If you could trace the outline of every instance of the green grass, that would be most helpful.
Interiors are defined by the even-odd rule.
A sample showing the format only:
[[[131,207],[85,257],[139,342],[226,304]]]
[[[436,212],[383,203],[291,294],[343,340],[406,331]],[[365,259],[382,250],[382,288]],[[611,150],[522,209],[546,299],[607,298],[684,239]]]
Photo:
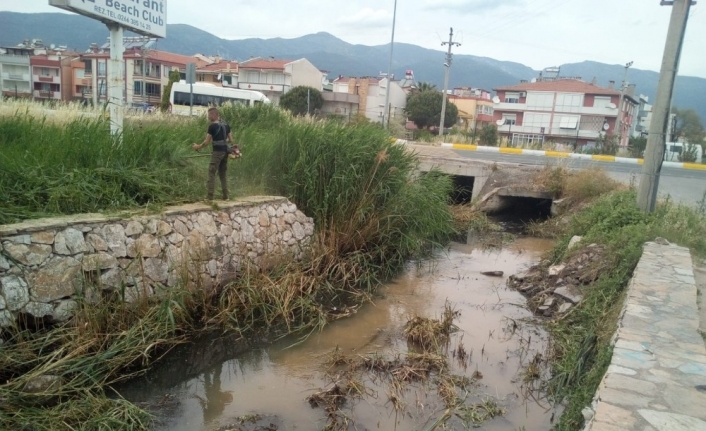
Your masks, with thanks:
[[[583,302],[565,318],[549,325],[554,340],[552,364],[553,376],[548,385],[548,392],[555,401],[565,403],[566,409],[554,429],[561,431],[573,431],[582,429],[583,421],[581,410],[589,405],[612,357],[611,338],[617,327],[617,320],[624,301],[625,289],[642,254],[642,245],[660,236],[681,246],[689,247],[694,255],[706,256],[706,218],[702,211],[668,202],[661,203],[654,214],[644,214],[636,208],[636,196],[634,191],[619,191],[607,194],[573,217],[569,230],[558,242],[551,255],[552,263],[559,263],[567,254],[567,244],[573,235],[583,236],[585,244],[596,243],[607,245],[606,261],[612,264],[587,292]]]
[[[0,210],[0,223],[5,224],[27,219],[53,215],[111,211],[141,207],[151,204],[166,204],[197,200],[204,195],[205,164],[197,159],[183,158],[193,154],[188,143],[203,138],[204,122],[190,119],[175,119],[156,122],[127,122],[121,145],[108,134],[108,121],[100,119],[82,119],[63,124],[58,124],[29,116],[17,115],[10,117],[0,117],[0,201],[4,202]]]

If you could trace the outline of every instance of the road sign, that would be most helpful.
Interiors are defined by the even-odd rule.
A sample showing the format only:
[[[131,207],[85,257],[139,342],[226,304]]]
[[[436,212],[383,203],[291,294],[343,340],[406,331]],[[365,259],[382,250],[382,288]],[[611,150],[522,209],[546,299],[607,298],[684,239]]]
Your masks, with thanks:
[[[187,84],[192,84],[196,82],[196,63],[191,62],[193,63],[188,63],[186,64],[186,68],[185,79]]]
[[[49,5],[73,12],[99,20],[107,24],[114,23],[140,34],[162,38],[166,37],[167,5],[167,0],[88,0],[49,0]]]

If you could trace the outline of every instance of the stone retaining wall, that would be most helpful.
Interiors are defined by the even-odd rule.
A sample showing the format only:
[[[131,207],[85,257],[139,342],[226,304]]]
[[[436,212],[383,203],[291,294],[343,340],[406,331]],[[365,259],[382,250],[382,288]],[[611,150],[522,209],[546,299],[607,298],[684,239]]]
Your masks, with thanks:
[[[611,363],[597,392],[592,406],[583,411],[587,420],[585,431],[706,431],[706,350],[703,339],[698,332],[699,322],[696,288],[691,257],[688,249],[667,244],[647,243],[629,286],[627,299],[614,340],[614,348]]]
[[[233,279],[244,263],[251,262],[256,265],[267,265],[277,260],[301,258],[314,232],[313,220],[305,215],[284,197],[251,197],[243,200],[219,202],[217,208],[200,203],[168,208],[160,214],[143,216],[110,216],[90,214],[27,221],[19,224],[0,226],[0,328],[12,325],[20,314],[62,322],[70,317],[78,294],[90,301],[99,295],[119,293],[128,303],[178,285],[196,286],[208,289]]]

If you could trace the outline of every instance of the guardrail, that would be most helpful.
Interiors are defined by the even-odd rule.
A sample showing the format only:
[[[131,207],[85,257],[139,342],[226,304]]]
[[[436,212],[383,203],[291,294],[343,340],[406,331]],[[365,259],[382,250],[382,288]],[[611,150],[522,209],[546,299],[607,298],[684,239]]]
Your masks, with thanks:
[[[620,163],[638,165],[644,164],[644,159],[621,157],[605,155],[595,155],[565,152],[555,151],[535,150],[516,148],[492,147],[466,144],[452,143],[441,143],[442,148],[451,148],[449,149],[496,153],[537,156],[543,157],[564,158]],[[667,161],[663,161],[663,167],[669,167],[696,170],[706,170],[706,164]]]

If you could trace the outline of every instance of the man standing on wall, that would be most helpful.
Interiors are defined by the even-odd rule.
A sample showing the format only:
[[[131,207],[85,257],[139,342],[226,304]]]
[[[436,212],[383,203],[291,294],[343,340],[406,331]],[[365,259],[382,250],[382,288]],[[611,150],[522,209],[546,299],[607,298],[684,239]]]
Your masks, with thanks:
[[[228,154],[228,144],[233,142],[231,131],[229,125],[221,121],[217,107],[211,107],[208,111],[208,116],[210,123],[205,140],[200,144],[194,143],[192,148],[197,151],[212,143],[212,153],[209,168],[207,188],[207,200],[213,200],[215,184],[215,174],[218,172],[221,184],[222,194],[223,200],[228,200],[227,170]]]

